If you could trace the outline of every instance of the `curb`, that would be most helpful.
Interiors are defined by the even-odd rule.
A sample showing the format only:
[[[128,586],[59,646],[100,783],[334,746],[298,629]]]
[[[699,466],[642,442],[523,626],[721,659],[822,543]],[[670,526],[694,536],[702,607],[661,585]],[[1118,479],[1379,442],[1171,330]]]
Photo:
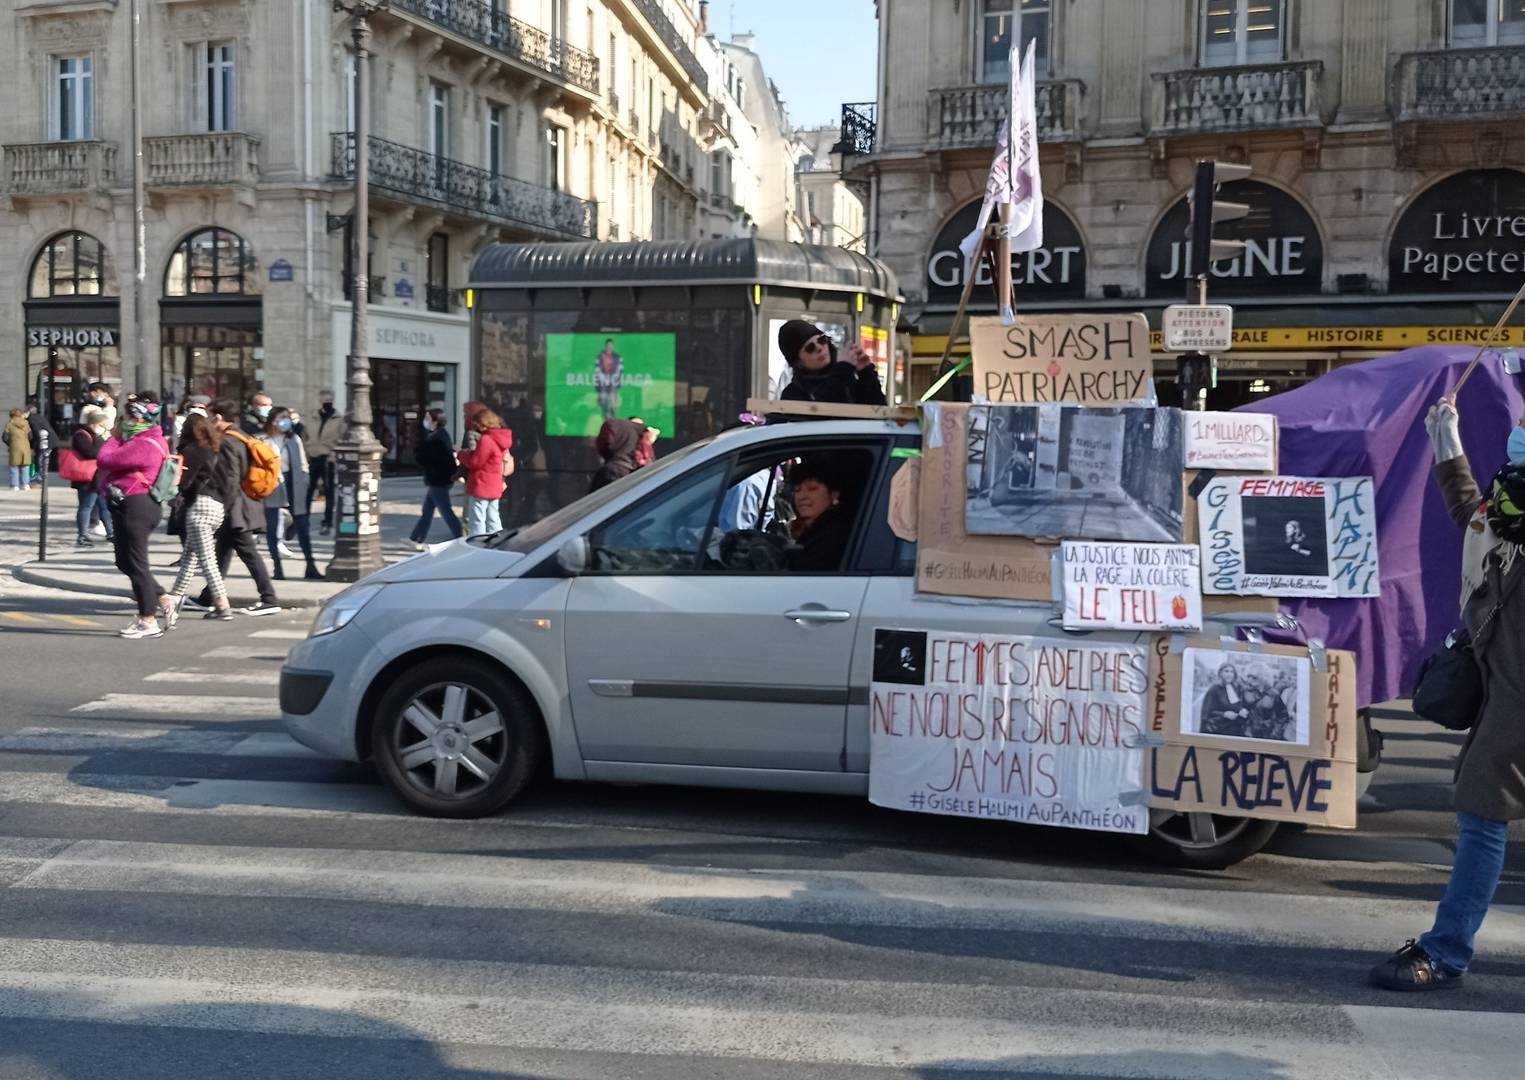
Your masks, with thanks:
[[[35,586],[70,592],[129,599],[134,598],[130,587],[121,585],[98,586],[92,583],[55,575],[49,572],[37,569],[35,562],[16,565],[9,568],[12,575],[18,581]],[[315,609],[326,601],[329,597],[318,598],[298,597],[294,598],[280,597],[279,604],[284,609]],[[234,606],[245,606],[258,602],[258,593],[240,595],[235,588],[230,588],[229,599]]]

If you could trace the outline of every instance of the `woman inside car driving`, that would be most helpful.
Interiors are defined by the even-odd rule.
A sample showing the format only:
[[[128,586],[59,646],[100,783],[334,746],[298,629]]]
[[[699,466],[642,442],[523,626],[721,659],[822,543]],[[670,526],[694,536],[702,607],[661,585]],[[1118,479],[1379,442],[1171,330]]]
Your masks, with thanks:
[[[824,461],[805,459],[790,470],[791,499],[796,516],[790,528],[795,546],[788,555],[789,568],[798,571],[830,572],[839,570],[850,536],[853,519],[842,507],[842,484]]]
[[[855,344],[848,344],[843,358],[839,360],[836,345],[817,326],[802,320],[789,320],[778,331],[778,348],[791,368],[792,378],[780,393],[784,400],[809,401],[884,406],[886,401],[873,360]]]

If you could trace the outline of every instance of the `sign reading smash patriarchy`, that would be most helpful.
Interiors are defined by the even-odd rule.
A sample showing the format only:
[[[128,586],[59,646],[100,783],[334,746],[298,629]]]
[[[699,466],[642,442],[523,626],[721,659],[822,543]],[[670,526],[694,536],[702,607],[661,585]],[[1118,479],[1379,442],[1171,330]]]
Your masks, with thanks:
[[[1020,316],[1012,327],[1003,326],[999,319],[988,317],[971,319],[971,347],[974,369],[974,391],[993,403],[1121,404],[1147,398],[1152,367],[1147,322],[1142,314],[1098,315]]]
[[[1377,597],[1380,588],[1373,478],[1248,477],[1214,479],[1198,498],[1205,592],[1214,594],[1282,596]]]
[[[1149,665],[1146,646],[934,631],[878,629],[871,698],[870,802],[895,809],[1140,834],[1148,830],[1142,747]]]
[[[1066,541],[1061,545],[1063,573],[1063,623],[1064,629],[1197,630],[1202,626],[1199,550],[1196,545],[1176,545]]]

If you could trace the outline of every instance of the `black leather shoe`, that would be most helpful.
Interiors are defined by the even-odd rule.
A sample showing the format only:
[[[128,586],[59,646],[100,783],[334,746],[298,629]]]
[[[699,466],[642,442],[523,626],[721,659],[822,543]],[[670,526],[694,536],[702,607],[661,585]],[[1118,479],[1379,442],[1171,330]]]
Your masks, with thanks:
[[[1396,953],[1375,966],[1368,975],[1372,986],[1402,992],[1412,992],[1442,989],[1459,986],[1465,973],[1448,968],[1429,956],[1412,938]]]

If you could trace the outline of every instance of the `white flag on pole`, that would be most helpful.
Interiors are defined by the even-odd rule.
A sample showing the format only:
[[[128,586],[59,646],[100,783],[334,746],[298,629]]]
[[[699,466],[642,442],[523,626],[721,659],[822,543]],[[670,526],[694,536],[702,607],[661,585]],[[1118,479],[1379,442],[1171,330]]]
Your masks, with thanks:
[[[1040,182],[1035,92],[1035,40],[1029,42],[1025,56],[1019,61],[1015,44],[1010,54],[1010,106],[1007,116],[998,128],[995,154],[976,228],[959,244],[967,262],[974,257],[981,236],[998,204],[1012,203],[1013,213],[1008,231],[1014,252],[1030,251],[1043,246],[1042,219],[1043,199]],[[966,272],[973,272],[973,268],[966,266]]]

